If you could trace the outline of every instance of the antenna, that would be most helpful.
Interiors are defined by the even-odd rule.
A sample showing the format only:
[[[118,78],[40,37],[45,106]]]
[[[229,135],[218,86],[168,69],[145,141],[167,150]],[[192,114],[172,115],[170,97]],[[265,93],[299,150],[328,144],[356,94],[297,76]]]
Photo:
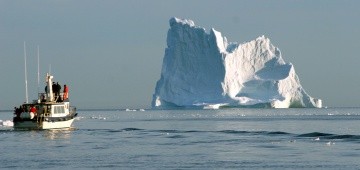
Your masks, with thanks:
[[[25,100],[26,98],[26,103],[28,103],[28,93],[27,78],[27,70],[26,57],[27,59],[26,54],[26,43],[24,40],[24,60],[25,70],[24,68],[25,72],[25,88],[26,94],[25,98],[26,96]]]
[[[39,74],[40,70],[40,66],[39,68],[40,61],[39,56],[39,44],[37,47],[37,60],[38,64],[37,62],[38,66],[38,68],[37,72],[38,70],[37,75],[37,86],[38,84],[37,89],[39,95],[40,80],[40,72]]]

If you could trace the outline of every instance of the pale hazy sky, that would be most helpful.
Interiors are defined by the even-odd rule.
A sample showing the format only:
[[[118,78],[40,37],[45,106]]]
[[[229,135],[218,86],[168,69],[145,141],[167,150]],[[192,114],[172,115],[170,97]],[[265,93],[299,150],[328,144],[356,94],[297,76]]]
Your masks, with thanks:
[[[293,63],[304,89],[313,97],[323,99],[324,106],[335,107],[343,107],[360,106],[360,78],[358,70],[360,63],[360,1],[331,1],[327,0],[305,1],[226,0],[220,1],[216,0],[141,0],[1,0],[0,1],[0,110],[13,108],[25,101],[23,42],[27,42],[28,78],[30,100],[37,96],[37,66],[36,47],[40,45],[41,79],[41,90],[44,90],[44,77],[51,63],[51,70],[56,80],[62,85],[66,83],[70,88],[70,97],[73,105],[83,109],[92,108],[150,108],[156,82],[159,78],[164,54],[169,19],[174,16],[193,20],[195,24],[209,30],[214,27],[231,41],[243,42],[252,40],[262,35],[270,38],[271,42],[281,50],[284,61]]]

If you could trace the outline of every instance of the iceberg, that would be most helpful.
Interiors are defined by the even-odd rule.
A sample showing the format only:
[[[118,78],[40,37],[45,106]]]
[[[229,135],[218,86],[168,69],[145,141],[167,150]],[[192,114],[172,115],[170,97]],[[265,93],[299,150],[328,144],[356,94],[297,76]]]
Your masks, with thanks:
[[[192,20],[174,18],[169,19],[170,28],[167,34],[167,47],[164,55],[160,79],[157,81],[152,101],[152,107],[160,109],[179,108],[190,108],[194,107],[207,108],[240,107],[275,108],[322,107],[322,100],[313,98],[307,94],[301,85],[292,63],[285,62],[282,57],[280,50],[272,44],[267,37],[261,36],[251,41],[243,43],[228,42],[224,36],[213,28],[208,32],[203,28],[196,26]]]

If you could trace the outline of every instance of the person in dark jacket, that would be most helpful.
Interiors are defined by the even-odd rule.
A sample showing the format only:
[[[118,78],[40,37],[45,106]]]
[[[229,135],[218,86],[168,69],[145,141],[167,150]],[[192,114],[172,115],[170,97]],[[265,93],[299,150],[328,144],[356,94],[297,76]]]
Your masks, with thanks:
[[[57,90],[57,87],[55,83],[54,81],[52,85],[52,90],[55,98],[58,96],[56,95],[57,93],[56,94]]]
[[[57,96],[61,97],[60,96],[61,88],[61,84],[60,86],[58,82],[56,84],[56,88],[57,92],[56,90]]]

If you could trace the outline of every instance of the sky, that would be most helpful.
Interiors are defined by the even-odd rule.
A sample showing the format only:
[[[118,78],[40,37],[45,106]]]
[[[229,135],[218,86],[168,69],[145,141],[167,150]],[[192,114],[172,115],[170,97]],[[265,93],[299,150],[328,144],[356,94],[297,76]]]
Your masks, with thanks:
[[[37,81],[37,45],[40,49],[40,93],[44,90],[44,79],[46,72],[52,71],[55,81],[69,86],[71,104],[81,109],[150,108],[156,83],[160,78],[161,68],[166,46],[166,37],[169,26],[169,18],[175,17],[193,20],[197,26],[204,27],[207,31],[214,28],[230,41],[240,43],[250,41],[262,35],[268,37],[274,45],[280,49],[284,60],[293,64],[303,87],[310,96],[323,99],[323,106],[334,107],[360,107],[360,76],[358,70],[360,63],[359,51],[360,47],[360,1],[354,0],[335,1],[323,0],[312,1],[294,0],[290,1],[238,0],[195,0],[75,0],[0,0],[0,110],[12,109],[25,101],[24,55],[24,40],[26,44],[29,99],[36,99],[38,90]]]

